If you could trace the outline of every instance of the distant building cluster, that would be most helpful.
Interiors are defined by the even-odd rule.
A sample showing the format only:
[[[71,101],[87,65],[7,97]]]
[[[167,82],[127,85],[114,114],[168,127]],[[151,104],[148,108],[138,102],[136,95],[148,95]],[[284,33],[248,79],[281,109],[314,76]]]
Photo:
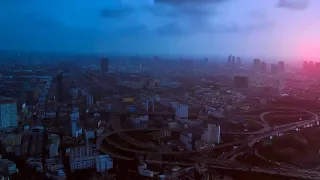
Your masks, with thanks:
[[[285,65],[283,61],[279,61],[278,64],[270,64],[270,68],[268,70],[268,66],[266,62],[263,62],[259,59],[254,59],[253,62],[253,71],[256,72],[261,73],[265,73],[269,72],[273,74],[282,73],[286,72],[285,71]]]
[[[320,70],[320,62],[308,61],[304,61],[303,64],[303,70],[309,72],[316,72]]]
[[[242,66],[241,59],[240,57],[237,57],[230,54],[228,57],[228,61],[227,66],[231,68],[240,67]]]

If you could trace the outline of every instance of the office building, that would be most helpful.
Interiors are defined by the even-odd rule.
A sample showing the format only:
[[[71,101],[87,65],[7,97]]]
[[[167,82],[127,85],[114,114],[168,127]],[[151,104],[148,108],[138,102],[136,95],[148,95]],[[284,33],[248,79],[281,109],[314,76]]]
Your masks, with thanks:
[[[228,64],[226,65],[231,66],[232,62],[232,57],[231,53],[228,57]]]
[[[208,143],[218,143],[219,145],[220,141],[220,126],[218,125],[212,124],[208,124],[208,126],[204,133],[202,134],[201,139],[202,141],[206,141]]]
[[[150,113],[154,112],[154,100],[147,100],[146,106],[146,110],[149,114]]]
[[[260,72],[263,73],[267,72],[267,64],[265,62],[261,62],[260,67]]]
[[[1,159],[0,157],[0,173],[1,171],[0,175],[9,176],[14,175],[12,174],[18,173],[19,170],[18,169],[16,166],[16,164],[14,162],[7,159]]]
[[[99,155],[95,156],[95,163],[96,171],[99,172],[103,172],[113,168],[113,161],[111,157],[109,156],[111,155],[106,154],[104,155]]]
[[[18,119],[17,108],[17,104],[15,100],[11,99],[0,99],[0,129],[11,128],[17,128],[18,126]]]
[[[285,67],[283,66],[285,66],[283,61],[279,61],[281,62],[278,62],[278,71],[279,73],[283,73],[285,71]]]
[[[236,60],[235,56],[232,56],[232,66],[235,66],[236,64]]]
[[[283,79],[279,79],[278,84],[278,89],[279,93],[282,93],[284,88],[284,80]]]
[[[238,67],[242,66],[241,65],[241,61],[240,57],[237,57],[237,61],[236,62]]]
[[[178,104],[177,106],[176,104],[175,111],[175,119],[178,120],[184,119],[188,119],[188,105]]]
[[[57,95],[56,93],[57,97],[57,102],[62,102],[63,100],[63,93],[64,95],[63,88],[63,73],[59,73],[56,78],[56,85]]]
[[[308,69],[308,65],[309,65],[308,61],[304,61],[303,64],[303,69],[306,70]]]
[[[271,73],[275,74],[278,73],[278,68],[277,64],[271,64]]]
[[[79,120],[80,115],[79,114],[79,110],[76,108],[75,107],[70,115],[71,125],[71,133],[72,137],[77,137],[78,135],[78,130],[77,123]]]
[[[234,87],[237,88],[248,88],[249,86],[249,79],[248,77],[238,76],[234,76]]]
[[[253,70],[256,71],[260,71],[261,61],[260,59],[254,59],[253,62]]]
[[[88,94],[86,96],[86,103],[88,106],[93,105],[94,102],[93,97],[92,95]]]
[[[70,164],[70,168],[71,172],[72,172],[77,169],[84,169],[95,168],[95,157],[93,156],[93,152],[92,147],[88,146],[80,146],[70,149],[69,159]]]
[[[106,58],[102,58],[101,61],[101,65],[100,63],[101,67],[101,72],[106,73],[109,71],[109,60]]]

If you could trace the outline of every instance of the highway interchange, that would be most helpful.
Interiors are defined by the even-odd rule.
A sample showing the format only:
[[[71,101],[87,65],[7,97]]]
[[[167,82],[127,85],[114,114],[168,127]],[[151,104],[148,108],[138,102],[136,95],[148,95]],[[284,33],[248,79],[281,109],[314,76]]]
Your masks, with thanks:
[[[241,134],[252,135],[245,139],[222,144],[199,150],[196,150],[179,152],[164,150],[148,143],[141,142],[125,134],[128,132],[141,131],[145,130],[152,131],[166,130],[167,131],[190,131],[187,129],[158,129],[154,128],[122,129],[119,114],[110,114],[109,127],[111,126],[113,130],[100,135],[97,140],[97,144],[100,145],[100,150],[106,153],[110,153],[105,147],[104,140],[110,145],[118,149],[129,152],[143,154],[173,155],[198,154],[202,152],[209,152],[221,148],[236,146],[239,147],[235,149],[225,153],[217,158],[211,158],[207,156],[200,157],[198,156],[190,156],[190,162],[177,162],[151,161],[148,163],[162,163],[182,165],[193,165],[196,163],[202,163],[207,165],[212,168],[219,169],[239,171],[250,172],[255,172],[296,178],[313,179],[320,179],[320,173],[317,171],[304,170],[290,167],[276,163],[278,168],[252,167],[232,161],[235,157],[235,156],[243,154],[243,149],[250,147],[261,140],[278,134],[287,132],[297,128],[305,127],[307,125],[319,123],[319,116],[315,113],[299,109],[291,108],[285,108],[281,107],[277,109],[286,109],[306,112],[312,115],[313,119],[283,125],[272,128],[270,126],[265,119],[265,116],[280,111],[272,111],[261,113],[260,118],[264,127],[263,129],[255,132],[223,132],[220,134]],[[117,135],[128,143],[139,148],[144,148],[149,150],[143,150],[124,147],[112,141],[109,137],[113,135]]]

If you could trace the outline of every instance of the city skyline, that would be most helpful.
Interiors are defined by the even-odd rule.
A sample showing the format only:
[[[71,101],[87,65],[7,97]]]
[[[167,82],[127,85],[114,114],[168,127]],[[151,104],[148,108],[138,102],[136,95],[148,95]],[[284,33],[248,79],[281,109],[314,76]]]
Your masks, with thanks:
[[[16,2],[4,1],[0,2],[0,25],[5,28],[0,31],[1,49],[18,50],[54,51],[73,52],[86,52],[156,54],[163,54],[176,55],[180,54],[197,55],[217,55],[222,57],[231,52],[242,57],[256,57],[263,58],[272,57],[313,59],[319,57],[317,50],[320,46],[319,42],[320,37],[317,33],[320,28],[320,24],[315,16],[320,9],[320,2],[313,0],[278,0],[262,1],[258,4],[253,0],[225,0],[213,1],[207,0],[201,1],[145,0],[133,1],[125,0],[95,1],[95,3],[82,1],[60,1],[49,2],[35,0]]]

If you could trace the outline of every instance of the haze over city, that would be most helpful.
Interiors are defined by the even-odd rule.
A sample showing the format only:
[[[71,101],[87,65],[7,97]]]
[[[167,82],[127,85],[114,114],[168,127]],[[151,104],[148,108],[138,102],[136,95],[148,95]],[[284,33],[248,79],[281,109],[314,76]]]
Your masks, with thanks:
[[[216,55],[225,57],[231,53],[244,57],[286,58],[298,60],[313,59],[320,56],[316,53],[320,46],[320,35],[316,33],[320,31],[320,22],[317,15],[320,11],[320,1],[316,0],[260,0],[258,4],[256,0],[204,0],[200,1],[188,0],[183,1],[175,0],[98,0],[94,1],[74,0],[65,1],[61,0],[50,1],[38,0],[16,1],[2,0],[0,4],[0,27],[0,45],[0,49],[19,50],[50,51],[55,52],[90,52],[171,55]]]

